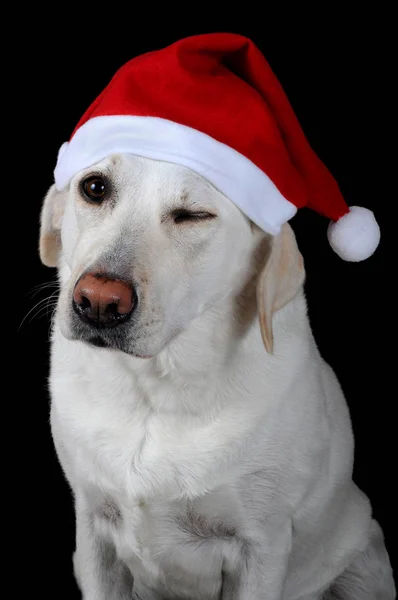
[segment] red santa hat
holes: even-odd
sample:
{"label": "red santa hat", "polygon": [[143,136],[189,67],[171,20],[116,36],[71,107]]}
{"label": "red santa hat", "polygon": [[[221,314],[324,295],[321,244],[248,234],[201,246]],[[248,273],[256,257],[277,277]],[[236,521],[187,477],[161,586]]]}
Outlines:
{"label": "red santa hat", "polygon": [[134,58],[119,69],[108,85],[83,115],[69,140],[60,149],[54,174],[57,189],[64,189],[79,171],[93,165],[113,153],[127,153],[184,165],[203,176],[222,192],[264,231],[276,236],[283,223],[291,219],[299,208],[307,206],[330,219],[328,238],[333,249],[343,260],[358,261],[368,258],[379,245],[380,230],[372,212],[365,208],[347,206],[333,177],[311,148],[281,86],[264,57],[252,41],[240,35],[222,33],[199,35],[183,39],[163,49]]}

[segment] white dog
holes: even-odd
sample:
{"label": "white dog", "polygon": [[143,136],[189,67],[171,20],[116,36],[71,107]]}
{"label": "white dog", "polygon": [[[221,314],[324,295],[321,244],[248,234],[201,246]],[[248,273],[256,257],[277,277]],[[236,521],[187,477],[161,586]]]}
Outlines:
{"label": "white dog", "polygon": [[58,267],[61,291],[53,329],[51,369],[52,430],[57,453],[75,497],[77,536],[74,569],[84,600],[338,600],[395,600],[392,572],[379,525],[372,518],[370,502],[352,481],[353,441],[348,409],[335,374],[319,355],[307,318],[303,287],[304,265],[289,224],[275,238],[263,233],[228,199],[201,177],[185,167],[118,153],[75,176],[66,192],[49,189],[42,212],[40,255],[45,264]]}

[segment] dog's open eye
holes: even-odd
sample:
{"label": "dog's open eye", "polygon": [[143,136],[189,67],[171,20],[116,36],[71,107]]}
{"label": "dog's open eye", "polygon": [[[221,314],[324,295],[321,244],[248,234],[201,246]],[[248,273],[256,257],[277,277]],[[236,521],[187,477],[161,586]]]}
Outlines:
{"label": "dog's open eye", "polygon": [[215,218],[215,215],[207,212],[191,212],[187,210],[183,209],[173,211],[173,215],[172,215],[175,223],[178,224],[186,222],[190,222],[210,220]]}
{"label": "dog's open eye", "polygon": [[98,176],[90,176],[82,181],[81,186],[82,191],[86,199],[88,199],[90,202],[101,203],[105,196],[107,191],[106,182],[102,177]]}

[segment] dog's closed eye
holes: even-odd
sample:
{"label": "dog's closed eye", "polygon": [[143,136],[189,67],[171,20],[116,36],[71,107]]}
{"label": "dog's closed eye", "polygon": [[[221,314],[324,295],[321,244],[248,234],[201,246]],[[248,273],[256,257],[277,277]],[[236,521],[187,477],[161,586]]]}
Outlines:
{"label": "dog's closed eye", "polygon": [[185,209],[175,209],[171,214],[175,224],[189,223],[193,223],[201,221],[205,221],[210,220],[216,218],[216,215],[208,212],[202,211],[198,211],[196,212]]}

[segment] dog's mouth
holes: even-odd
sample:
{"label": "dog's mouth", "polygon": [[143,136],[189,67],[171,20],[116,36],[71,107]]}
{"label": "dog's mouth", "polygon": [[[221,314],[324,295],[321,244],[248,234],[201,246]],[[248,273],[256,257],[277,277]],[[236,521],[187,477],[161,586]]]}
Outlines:
{"label": "dog's mouth", "polygon": [[101,348],[111,348],[112,346],[105,340],[102,337],[98,336],[93,336],[87,340],[88,343],[96,347]]}
{"label": "dog's mouth", "polygon": [[95,334],[93,335],[85,335],[80,338],[81,341],[97,348],[101,348],[119,351],[124,352],[130,354],[126,347],[124,340],[118,339],[117,337],[109,338],[105,335]]}
{"label": "dog's mouth", "polygon": [[96,335],[83,340],[87,343],[98,348],[108,349],[122,352],[134,357],[134,358],[145,359],[149,359],[154,357],[152,355],[148,355],[138,354],[134,352],[128,351],[121,346],[116,344],[113,344],[100,336]]}

